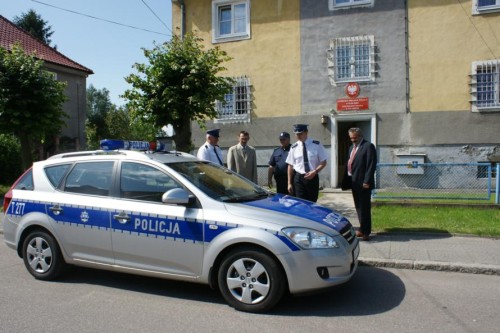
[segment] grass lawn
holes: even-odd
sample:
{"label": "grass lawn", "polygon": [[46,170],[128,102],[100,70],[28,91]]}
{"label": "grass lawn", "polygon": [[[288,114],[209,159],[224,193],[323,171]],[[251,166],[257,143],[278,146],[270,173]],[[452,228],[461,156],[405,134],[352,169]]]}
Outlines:
{"label": "grass lawn", "polygon": [[496,208],[484,208],[465,206],[460,206],[454,207],[433,205],[421,206],[409,206],[381,205],[372,207],[372,225],[374,232],[389,232],[394,231],[403,232],[439,232],[455,234],[468,234],[480,236],[485,236],[500,237],[500,209]]}

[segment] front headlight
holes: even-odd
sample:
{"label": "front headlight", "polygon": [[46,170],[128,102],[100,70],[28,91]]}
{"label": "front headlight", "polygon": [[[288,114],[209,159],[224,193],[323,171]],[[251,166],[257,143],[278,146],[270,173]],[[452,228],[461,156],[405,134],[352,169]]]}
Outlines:
{"label": "front headlight", "polygon": [[306,249],[334,248],[338,248],[339,244],[330,236],[324,233],[311,229],[295,227],[285,228],[281,231],[293,242],[300,247]]}

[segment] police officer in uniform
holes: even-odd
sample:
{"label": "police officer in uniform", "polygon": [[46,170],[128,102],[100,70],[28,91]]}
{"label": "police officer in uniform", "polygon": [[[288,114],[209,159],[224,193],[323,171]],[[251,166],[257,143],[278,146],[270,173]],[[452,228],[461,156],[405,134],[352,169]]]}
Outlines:
{"label": "police officer in uniform", "polygon": [[324,147],[319,141],[308,138],[308,131],[307,124],[296,124],[293,129],[298,141],[292,145],[286,161],[288,165],[288,190],[290,194],[294,193],[295,196],[304,199],[314,202],[317,202],[319,191],[319,173],[326,165],[327,156]]}
{"label": "police officer in uniform", "polygon": [[269,161],[268,176],[268,184],[269,188],[272,188],[272,180],[273,174],[276,184],[276,192],[283,194],[288,194],[288,165],[286,162],[287,157],[290,150],[290,134],[286,132],[281,132],[279,138],[281,146],[275,149],[272,154]]}
{"label": "police officer in uniform", "polygon": [[206,131],[206,143],[199,148],[197,154],[197,159],[209,161],[222,166],[224,165],[222,151],[218,145],[219,137],[219,133],[220,129],[214,129]]}

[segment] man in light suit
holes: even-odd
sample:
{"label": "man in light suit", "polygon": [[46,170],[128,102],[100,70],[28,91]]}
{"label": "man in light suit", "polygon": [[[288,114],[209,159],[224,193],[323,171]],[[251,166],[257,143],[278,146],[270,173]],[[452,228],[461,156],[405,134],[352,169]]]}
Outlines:
{"label": "man in light suit", "polygon": [[229,148],[227,156],[227,164],[229,169],[252,181],[257,184],[257,161],[255,148],[251,146],[247,145],[249,138],[249,133],[245,131],[240,131],[238,139],[239,143]]}
{"label": "man in light suit", "polygon": [[364,139],[360,128],[350,128],[348,132],[352,145],[349,150],[349,157],[348,164],[342,182],[342,190],[351,188],[355,206],[360,224],[360,230],[356,231],[356,236],[368,242],[371,231],[371,194],[372,190],[375,186],[374,175],[376,170],[377,158],[377,154],[375,146]]}

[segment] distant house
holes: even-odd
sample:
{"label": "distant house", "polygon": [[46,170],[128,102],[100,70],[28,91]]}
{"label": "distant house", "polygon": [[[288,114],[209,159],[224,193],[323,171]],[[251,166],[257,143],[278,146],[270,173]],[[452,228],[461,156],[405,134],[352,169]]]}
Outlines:
{"label": "distant house", "polygon": [[87,76],[93,74],[92,70],[70,59],[51,47],[38,40],[8,20],[4,17],[0,15],[0,47],[6,49],[10,50],[14,44],[19,43],[28,55],[35,53],[36,58],[44,61],[44,65],[46,69],[54,74],[57,80],[66,82],[67,85],[65,93],[68,99],[62,107],[69,117],[66,121],[66,126],[61,129],[60,137],[56,139],[55,146],[50,149],[54,151],[79,150],[86,146],[85,124],[86,116],[86,80]]}

